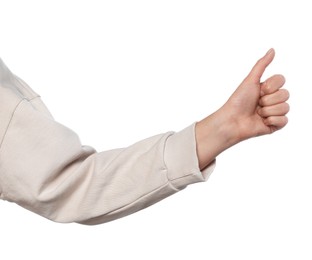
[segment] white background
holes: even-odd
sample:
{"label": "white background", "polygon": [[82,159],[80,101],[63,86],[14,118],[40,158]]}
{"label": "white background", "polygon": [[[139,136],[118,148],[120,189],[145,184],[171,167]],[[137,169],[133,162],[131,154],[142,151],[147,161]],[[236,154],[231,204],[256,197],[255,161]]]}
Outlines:
{"label": "white background", "polygon": [[223,104],[259,58],[272,46],[276,51],[276,59],[267,71],[265,77],[278,73],[284,74],[287,80],[286,88],[291,92],[289,122],[285,129],[273,135],[250,140],[231,148],[218,157],[216,170],[207,183],[196,184],[149,208],[125,218],[105,224],[91,227],[75,224],[56,224],[8,202],[0,201],[0,259],[236,259],[312,259],[312,252],[311,101],[312,19],[310,1],[264,0],[258,1],[226,0],[220,1],[146,0],[118,1],[74,0],[34,1],[0,0],[0,56],[13,72],[23,79],[39,93],[57,120],[76,131],[84,144],[92,145],[99,151],[126,146],[146,137],[171,130],[177,131],[206,116]]}

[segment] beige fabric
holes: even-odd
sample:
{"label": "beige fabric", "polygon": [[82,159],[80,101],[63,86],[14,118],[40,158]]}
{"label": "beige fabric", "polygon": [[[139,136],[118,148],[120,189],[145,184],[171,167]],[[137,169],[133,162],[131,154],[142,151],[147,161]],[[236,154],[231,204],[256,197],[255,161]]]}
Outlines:
{"label": "beige fabric", "polygon": [[184,188],[189,184],[207,180],[214,167],[214,162],[201,173],[198,167],[194,128],[194,124],[177,133],[170,132],[151,137],[134,144],[130,147],[97,153],[93,148],[81,145],[78,136],[71,130],[55,121],[37,94],[23,81],[11,73],[0,59],[0,198],[16,203],[23,207],[54,221],[61,222],[76,222],[86,224],[98,224],[119,218],[144,208]]}

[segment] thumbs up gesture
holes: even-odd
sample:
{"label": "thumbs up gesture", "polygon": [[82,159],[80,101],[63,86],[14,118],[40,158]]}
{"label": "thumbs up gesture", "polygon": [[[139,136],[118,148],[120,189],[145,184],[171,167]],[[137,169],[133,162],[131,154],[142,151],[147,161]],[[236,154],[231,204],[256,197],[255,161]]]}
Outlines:
{"label": "thumbs up gesture", "polygon": [[226,149],[240,142],[249,138],[272,133],[282,128],[287,124],[288,120],[286,116],[289,110],[289,105],[285,102],[289,99],[289,94],[287,90],[282,88],[285,82],[284,76],[280,75],[275,75],[263,81],[260,81],[265,70],[273,60],[276,52],[271,48],[254,66],[248,75],[238,87],[223,106],[217,111],[196,124],[196,132],[197,152],[201,169],[205,168],[216,156]]}
{"label": "thumbs up gesture", "polygon": [[272,133],[284,127],[288,121],[286,115],[289,110],[289,105],[285,102],[289,99],[289,94],[287,90],[282,88],[285,82],[284,76],[280,75],[275,75],[261,82],[261,78],[268,65],[273,61],[275,53],[274,49],[270,49],[265,56],[258,61],[244,80],[232,95],[223,107],[223,113],[225,113],[232,117],[233,122],[236,126],[238,142],[253,137]]}

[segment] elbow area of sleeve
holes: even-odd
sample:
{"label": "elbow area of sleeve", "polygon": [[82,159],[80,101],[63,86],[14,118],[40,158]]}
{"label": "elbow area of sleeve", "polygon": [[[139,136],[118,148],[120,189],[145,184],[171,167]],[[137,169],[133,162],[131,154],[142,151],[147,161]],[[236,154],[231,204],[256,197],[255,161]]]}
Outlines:
{"label": "elbow area of sleeve", "polygon": [[195,123],[190,126],[168,137],[164,153],[164,158],[168,173],[168,178],[172,185],[176,188],[180,190],[186,187],[187,185],[199,182],[202,182],[207,180],[213,171],[215,166],[215,160],[207,167],[202,171],[199,168],[198,159],[196,150],[195,127]]}

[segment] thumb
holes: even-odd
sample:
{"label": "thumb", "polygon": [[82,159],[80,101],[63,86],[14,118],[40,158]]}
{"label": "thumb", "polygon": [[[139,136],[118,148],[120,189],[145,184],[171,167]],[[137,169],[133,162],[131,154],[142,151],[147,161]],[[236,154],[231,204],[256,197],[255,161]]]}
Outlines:
{"label": "thumb", "polygon": [[272,48],[260,59],[259,59],[252,69],[248,75],[245,80],[249,81],[256,84],[259,84],[262,76],[265,70],[269,64],[273,61],[275,54],[275,52],[273,48]]}

